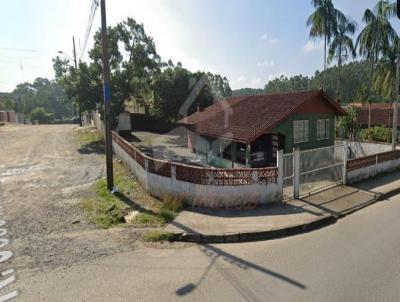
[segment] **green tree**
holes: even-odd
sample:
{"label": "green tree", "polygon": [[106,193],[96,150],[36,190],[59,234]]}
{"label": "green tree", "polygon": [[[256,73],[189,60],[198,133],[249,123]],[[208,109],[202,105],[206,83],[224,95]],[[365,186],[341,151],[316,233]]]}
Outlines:
{"label": "green tree", "polygon": [[388,0],[381,0],[375,5],[374,10],[366,9],[363,16],[363,21],[366,25],[360,33],[357,39],[356,46],[358,49],[360,55],[370,61],[370,66],[369,92],[367,101],[369,105],[369,114],[368,129],[371,129],[371,107],[370,105],[373,100],[372,90],[374,73],[375,66],[381,56],[383,56],[387,54],[391,47],[397,40],[397,35],[390,22],[389,19],[394,15],[396,6]]}
{"label": "green tree", "polygon": [[327,64],[327,47],[331,39],[337,30],[338,19],[341,23],[345,18],[344,14],[335,8],[331,0],[311,0],[312,4],[315,8],[315,11],[308,17],[307,24],[310,28],[310,38],[317,38],[324,37],[324,70],[326,70]]}
{"label": "green tree", "polygon": [[350,108],[347,111],[347,115],[339,117],[338,122],[336,126],[337,133],[340,134],[340,131],[343,131],[344,137],[345,138],[356,139],[356,134],[359,128],[358,119],[359,113],[360,112],[352,107],[348,107]]}
{"label": "green tree", "polygon": [[31,121],[34,122],[36,121],[37,122],[40,124],[50,124],[53,120],[53,114],[50,113],[43,108],[42,107],[38,107],[34,109],[33,109],[30,115],[31,117]]}
{"label": "green tree", "polygon": [[151,107],[151,113],[155,116],[166,121],[173,122],[181,118],[180,111],[184,104],[191,94],[194,84],[201,80],[205,80],[204,86],[196,94],[194,99],[190,105],[187,114],[195,113],[198,104],[199,105],[204,108],[212,104],[216,96],[213,93],[213,89],[211,85],[208,81],[208,75],[202,72],[192,73],[178,64],[176,67],[170,66],[162,70],[153,81],[154,93],[154,98]]}
{"label": "green tree", "polygon": [[352,38],[348,35],[350,34],[353,35],[356,29],[356,23],[350,20],[346,17],[338,20],[337,28],[334,34],[334,36],[329,48],[328,62],[332,62],[333,58],[337,60],[338,73],[337,78],[337,83],[336,98],[340,99],[342,95],[341,90],[341,73],[342,63],[346,61],[350,57],[354,58],[356,55],[356,53]]}

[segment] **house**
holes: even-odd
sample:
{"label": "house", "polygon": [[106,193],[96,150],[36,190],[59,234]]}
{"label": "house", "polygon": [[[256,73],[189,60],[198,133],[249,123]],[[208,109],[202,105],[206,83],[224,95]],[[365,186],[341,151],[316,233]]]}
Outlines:
{"label": "house", "polygon": [[[370,103],[371,113],[371,126],[377,126],[392,127],[393,119],[393,105],[389,103]],[[360,126],[364,128],[368,127],[369,113],[369,104],[353,103],[349,105],[349,106],[359,111],[358,116],[358,122]],[[398,122],[398,126],[400,126],[400,110],[398,110],[398,116],[397,120]]]}
{"label": "house", "polygon": [[147,112],[147,106],[143,103],[132,96],[130,97],[124,101],[125,111],[136,114],[146,114]]}
{"label": "house", "polygon": [[335,141],[335,116],[344,115],[345,111],[337,103],[321,90],[317,91],[308,91],[236,97],[220,101],[183,119],[178,122],[187,128],[187,146],[214,166],[223,167],[263,167],[276,165],[276,151],[282,149],[285,153],[292,152],[293,148],[310,149],[333,145]]}

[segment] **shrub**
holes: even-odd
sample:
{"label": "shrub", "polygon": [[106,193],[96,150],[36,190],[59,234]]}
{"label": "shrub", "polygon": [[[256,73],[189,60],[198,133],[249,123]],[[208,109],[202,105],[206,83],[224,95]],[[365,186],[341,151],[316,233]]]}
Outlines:
{"label": "shrub", "polygon": [[392,130],[391,128],[387,128],[382,126],[375,126],[377,127],[372,127],[370,130],[366,129],[361,129],[359,133],[359,138],[363,140],[370,140],[378,142],[391,142]]}
{"label": "shrub", "polygon": [[161,209],[158,213],[158,215],[156,215],[164,221],[164,223],[168,223],[175,219],[175,218],[177,215],[177,213],[173,211],[165,209]]}
{"label": "shrub", "polygon": [[161,208],[163,210],[168,210],[174,212],[179,212],[182,210],[183,206],[183,201],[180,199],[173,196],[169,194],[165,194],[162,199],[162,203]]}
{"label": "shrub", "polygon": [[31,118],[32,122],[35,121],[36,121],[40,124],[49,124],[53,121],[54,117],[54,115],[53,114],[48,112],[43,108],[39,107],[40,108],[35,108],[31,113]]}

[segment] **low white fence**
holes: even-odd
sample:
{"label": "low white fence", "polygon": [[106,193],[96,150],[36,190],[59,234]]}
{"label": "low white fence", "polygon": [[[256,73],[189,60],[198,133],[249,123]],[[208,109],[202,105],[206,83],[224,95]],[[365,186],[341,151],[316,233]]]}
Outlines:
{"label": "low white fence", "polygon": [[[235,169],[220,169],[205,167],[196,167],[152,158],[144,154],[113,131],[113,152],[118,156],[136,177],[138,181],[148,192],[161,199],[167,193],[184,200],[189,204],[196,207],[240,207],[282,201],[282,183],[278,167],[253,169],[249,168]],[[105,127],[96,112],[93,116],[94,124],[102,134]]]}
{"label": "low white fence", "polygon": [[364,157],[354,159],[347,161],[347,182],[352,183],[364,180],[375,176],[379,174],[388,173],[400,169],[400,150],[396,150],[394,151],[390,151]]}

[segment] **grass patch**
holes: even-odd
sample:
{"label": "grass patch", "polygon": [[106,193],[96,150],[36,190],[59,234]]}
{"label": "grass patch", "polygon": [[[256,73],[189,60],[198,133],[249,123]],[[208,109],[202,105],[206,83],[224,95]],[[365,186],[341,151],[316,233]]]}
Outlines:
{"label": "grass patch", "polygon": [[83,145],[93,143],[99,142],[97,143],[102,143],[102,138],[98,131],[92,128],[82,128],[84,129],[80,129],[77,131],[78,137],[78,141]]}
{"label": "grass patch", "polygon": [[157,227],[164,226],[171,221],[177,216],[177,213],[167,210],[159,210],[157,214],[151,213],[139,213],[131,223],[133,225],[138,225],[146,227],[150,227],[152,226]]}
{"label": "grass patch", "polygon": [[162,199],[161,209],[163,210],[167,210],[178,213],[179,212],[183,209],[183,201],[169,194],[165,194]]}
{"label": "grass patch", "polygon": [[89,220],[93,222],[100,227],[105,228],[109,228],[121,224],[125,222],[124,215],[128,212],[129,207],[121,201],[118,197],[107,190],[106,179],[104,178],[96,182],[94,186],[95,196],[90,198],[83,201],[82,205],[83,209],[87,212]]}
{"label": "grass patch", "polygon": [[157,230],[154,230],[150,231],[145,234],[144,235],[143,239],[148,242],[154,242],[167,241],[171,241],[173,237],[173,235],[172,233],[164,232]]}

